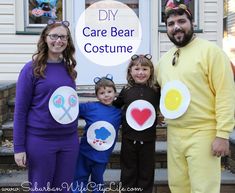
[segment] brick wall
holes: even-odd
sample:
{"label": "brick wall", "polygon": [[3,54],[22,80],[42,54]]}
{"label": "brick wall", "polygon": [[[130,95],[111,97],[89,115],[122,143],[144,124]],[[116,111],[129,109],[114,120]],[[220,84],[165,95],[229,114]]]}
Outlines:
{"label": "brick wall", "polygon": [[6,121],[10,118],[10,114],[12,114],[12,113],[8,105],[9,100],[13,98],[14,98],[15,94],[15,90],[16,84],[15,82],[0,82],[0,126]]}

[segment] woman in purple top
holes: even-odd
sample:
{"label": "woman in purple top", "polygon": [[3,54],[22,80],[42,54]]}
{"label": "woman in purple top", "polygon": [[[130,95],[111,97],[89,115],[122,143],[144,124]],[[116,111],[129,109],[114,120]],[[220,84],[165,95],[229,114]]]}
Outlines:
{"label": "woman in purple top", "polygon": [[78,150],[77,124],[78,108],[78,101],[75,81],[77,74],[75,70],[76,62],[74,58],[75,48],[72,40],[68,21],[58,21],[50,20],[41,34],[37,46],[37,50],[30,61],[24,66],[20,73],[17,84],[15,109],[14,120],[14,146],[15,160],[18,166],[24,167],[28,167],[28,176],[30,192],[70,192],[69,187],[73,180]]}

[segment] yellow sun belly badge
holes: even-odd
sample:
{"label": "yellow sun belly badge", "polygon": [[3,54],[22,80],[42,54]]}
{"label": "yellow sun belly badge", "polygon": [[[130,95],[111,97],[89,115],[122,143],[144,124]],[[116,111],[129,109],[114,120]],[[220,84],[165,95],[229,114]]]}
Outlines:
{"label": "yellow sun belly badge", "polygon": [[160,106],[160,110],[163,116],[168,119],[174,119],[178,118],[184,114],[187,110],[190,103],[191,97],[190,92],[186,85],[180,81],[179,80],[175,80],[173,81],[167,82],[164,86],[161,91]]}

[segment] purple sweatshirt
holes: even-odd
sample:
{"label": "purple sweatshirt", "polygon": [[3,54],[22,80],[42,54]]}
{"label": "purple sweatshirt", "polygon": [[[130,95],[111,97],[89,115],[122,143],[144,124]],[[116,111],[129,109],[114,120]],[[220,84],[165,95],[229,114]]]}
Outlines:
{"label": "purple sweatshirt", "polygon": [[48,104],[51,96],[56,89],[62,86],[67,86],[72,87],[74,90],[76,87],[75,83],[69,75],[63,62],[59,63],[48,63],[45,72],[45,78],[36,78],[33,74],[32,60],[23,67],[20,73],[17,84],[16,89],[16,96],[14,118],[14,149],[15,153],[25,152],[25,141],[27,134],[31,134],[40,136],[51,137],[62,137],[67,134],[72,134],[77,132],[77,119],[71,123],[67,124],[61,124],[55,121],[50,113]]}

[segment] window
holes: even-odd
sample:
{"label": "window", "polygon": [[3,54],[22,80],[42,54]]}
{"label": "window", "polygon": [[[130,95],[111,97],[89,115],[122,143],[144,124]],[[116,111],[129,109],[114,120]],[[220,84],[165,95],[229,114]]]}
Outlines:
{"label": "window", "polygon": [[26,12],[25,10],[26,16],[26,27],[42,27],[46,24],[49,19],[64,20],[64,7],[63,0],[49,0],[51,1],[45,0],[27,0],[26,7]]}
{"label": "window", "polygon": [[[199,16],[198,9],[198,0],[192,0],[190,1],[189,2],[189,8],[192,13],[194,19],[193,19],[195,27],[196,26],[198,26],[198,14]],[[165,26],[164,18],[165,16],[164,9],[165,11],[165,4],[166,0],[159,0],[159,6],[161,9],[161,11],[159,13],[159,26]]]}
{"label": "window", "polygon": [[49,19],[64,20],[68,19],[68,14],[70,17],[70,13],[65,15],[71,7],[72,3],[68,3],[64,0],[17,0],[16,3],[16,34],[25,34],[38,35],[46,24]]}
{"label": "window", "polygon": [[[138,17],[139,14],[139,3],[138,1],[140,0],[117,0],[120,2],[125,4],[129,7],[135,12]],[[96,2],[100,1],[102,0],[86,0],[86,8],[90,6],[92,4]]]}

